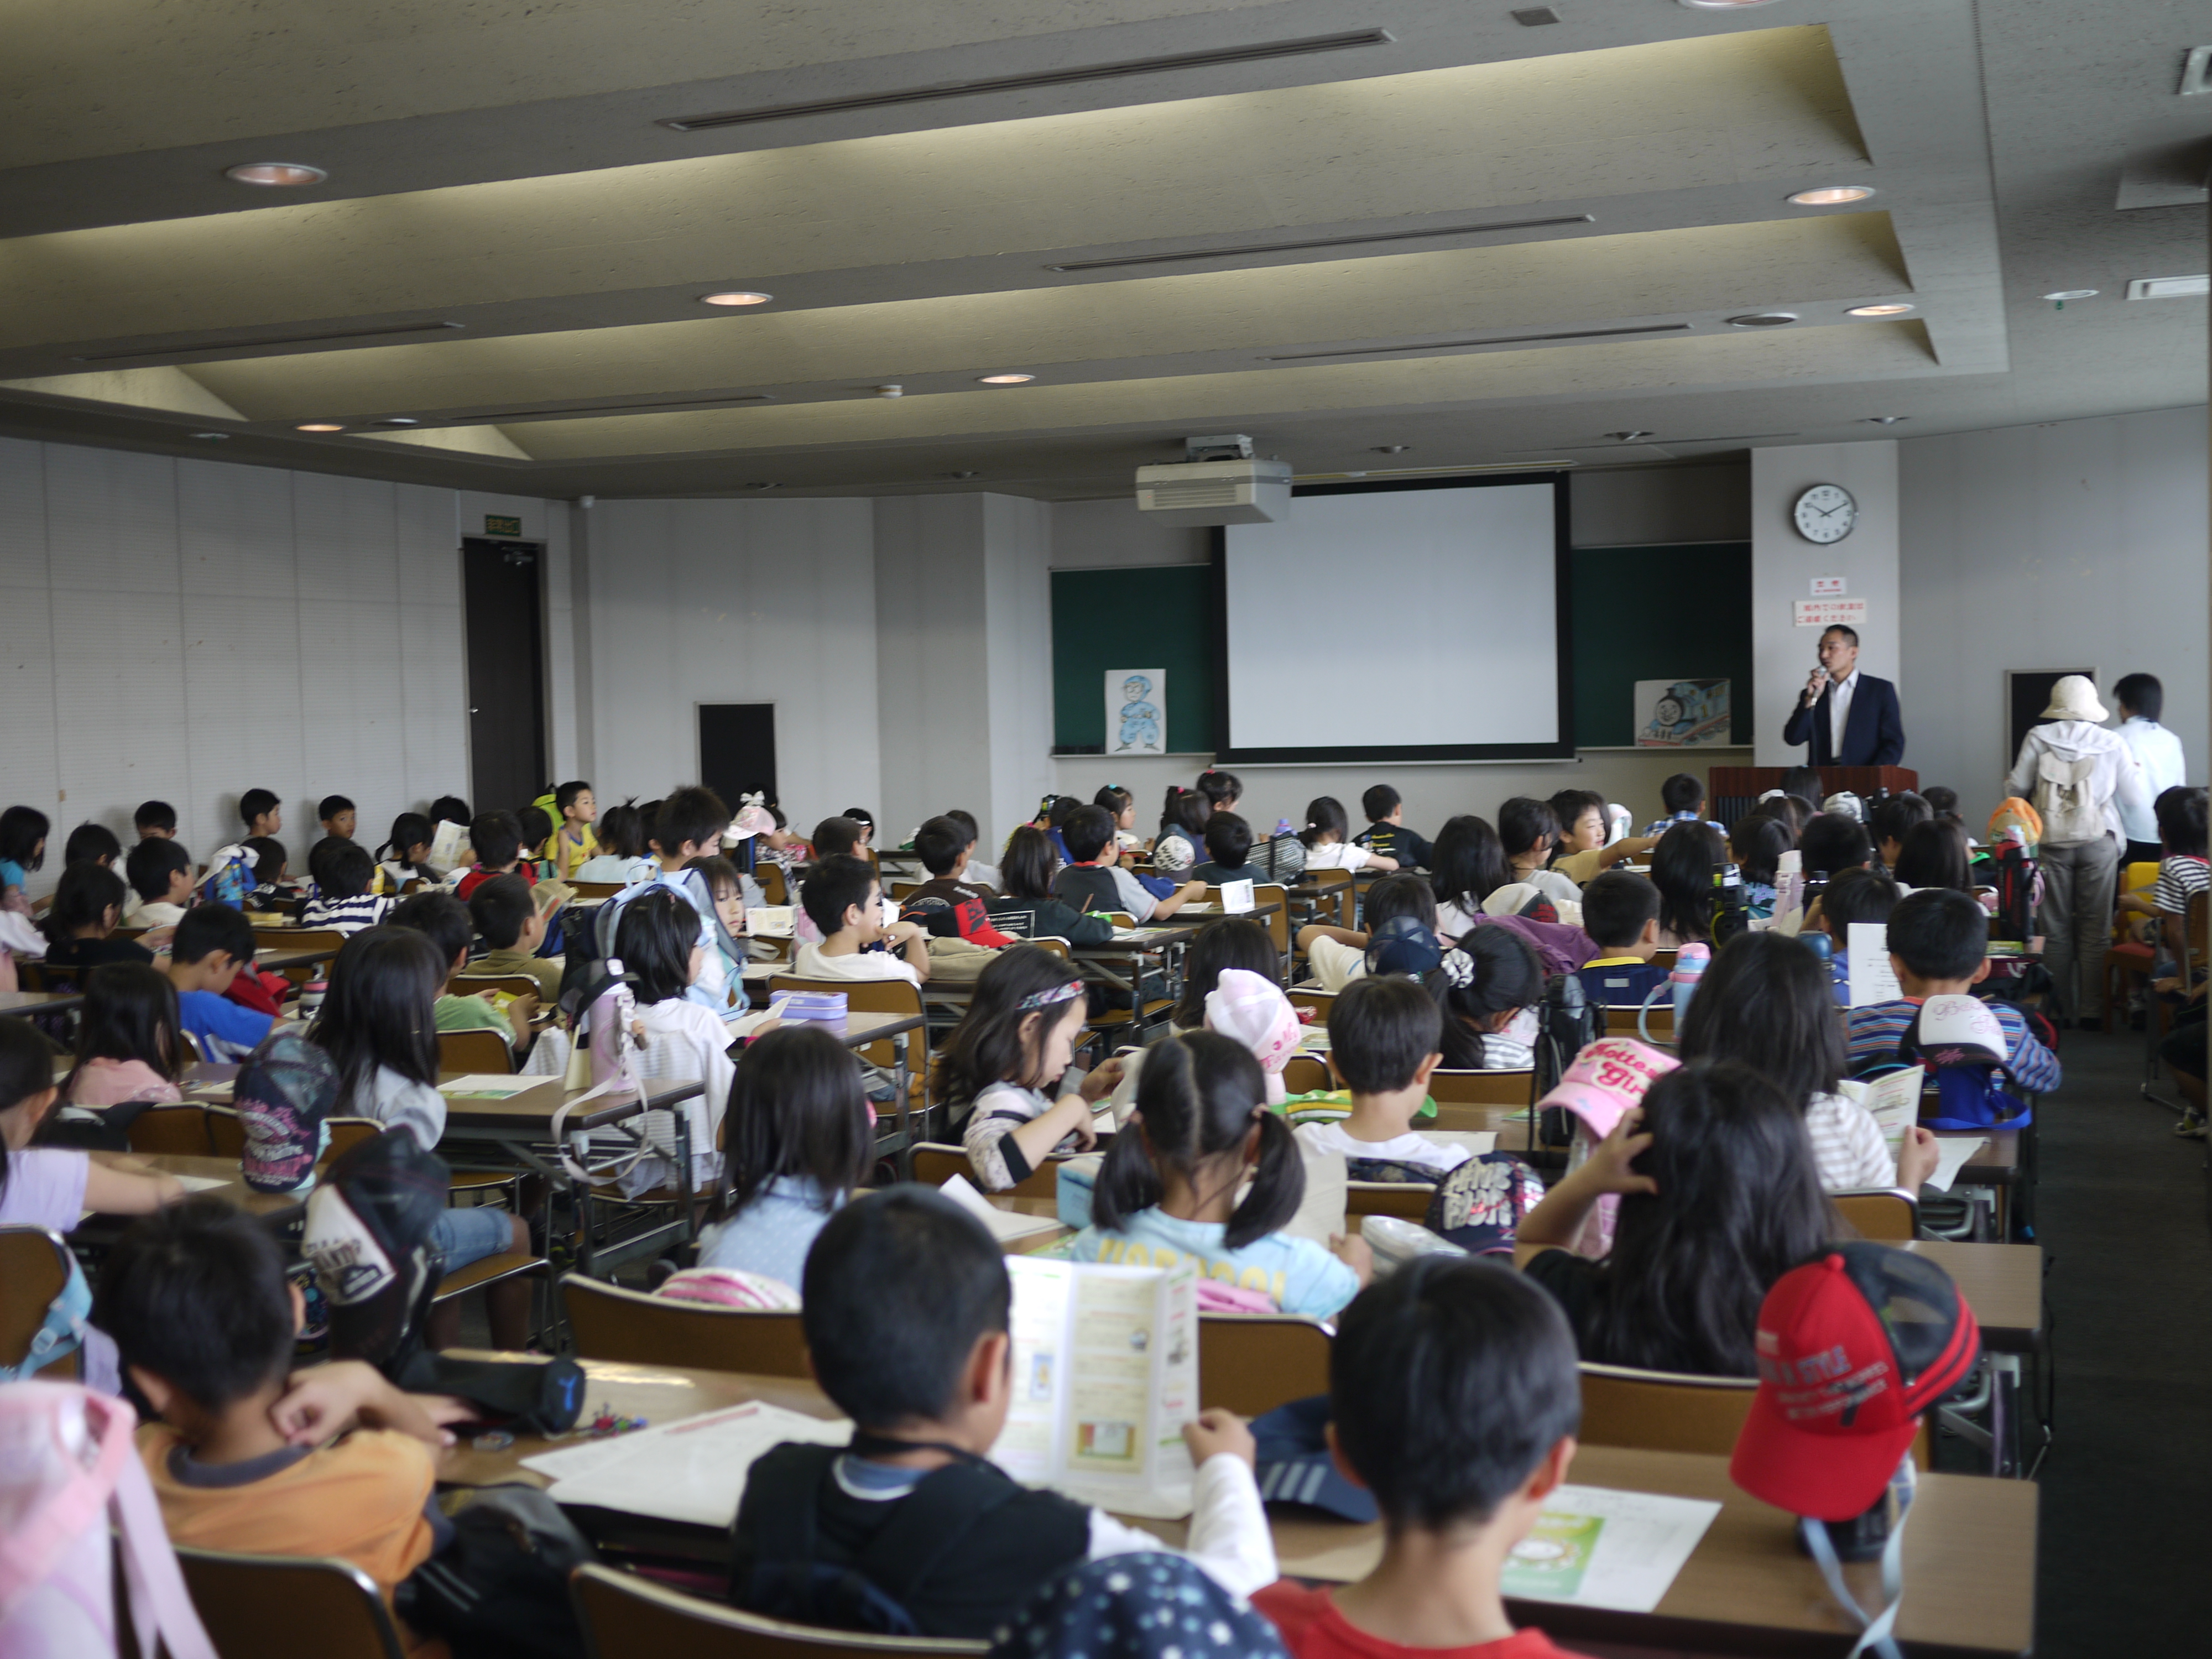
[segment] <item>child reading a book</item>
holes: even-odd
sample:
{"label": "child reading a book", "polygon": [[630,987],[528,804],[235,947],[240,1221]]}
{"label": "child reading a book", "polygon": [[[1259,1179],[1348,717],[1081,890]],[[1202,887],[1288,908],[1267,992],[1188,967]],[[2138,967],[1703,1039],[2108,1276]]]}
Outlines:
{"label": "child reading a book", "polygon": [[[1889,954],[1904,996],[1851,1009],[1847,1018],[1848,1064],[1855,1071],[1892,1059],[1928,998],[1950,994],[1972,995],[1973,987],[1988,976],[1988,916],[1976,900],[1951,889],[1926,889],[1903,898],[1892,913],[1887,927]],[[1989,1004],[2004,1033],[2006,1067],[2021,1091],[2046,1094],[2058,1088],[2063,1074],[2058,1059],[2033,1034],[2019,1010],[2008,1002]]]}
{"label": "child reading a book", "polygon": [[[1305,1189],[1304,1167],[1287,1122],[1267,1107],[1261,1065],[1242,1044],[1217,1032],[1200,1031],[1165,1040],[1149,1048],[1138,1089],[1136,1114],[1115,1138],[1100,1170],[1093,1198],[1092,1223],[1067,1246],[1073,1259],[1138,1266],[1169,1266],[1189,1259],[1210,1279],[1264,1293],[1284,1312],[1326,1319],[1345,1305],[1372,1273],[1371,1255],[1364,1238],[1338,1236],[1328,1249],[1279,1231],[1296,1214]],[[1434,1006],[1413,988],[1434,1021]]]}
{"label": "child reading a book", "polygon": [[1050,1099],[1045,1091],[1060,1089],[1088,1013],[1082,977],[1071,964],[1036,946],[1015,945],[1002,951],[979,975],[969,1009],[940,1051],[936,1078],[938,1097],[955,1106],[971,1102],[963,1140],[979,1183],[988,1191],[1004,1191],[1024,1181],[1071,1136],[1077,1150],[1087,1151],[1096,1143],[1091,1124],[1096,1102],[1109,1094],[1123,1067],[1111,1059],[1084,1077],[1079,1085]]}

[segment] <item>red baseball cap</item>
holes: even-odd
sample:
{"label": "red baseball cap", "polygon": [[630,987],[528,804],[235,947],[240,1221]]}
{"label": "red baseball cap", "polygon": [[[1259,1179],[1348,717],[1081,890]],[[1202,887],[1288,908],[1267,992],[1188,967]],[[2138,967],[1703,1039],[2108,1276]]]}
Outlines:
{"label": "red baseball cap", "polygon": [[1844,1243],[1775,1282],[1762,1304],[1755,1338],[1759,1387],[1731,1461],[1731,1476],[1747,1492],[1792,1513],[1826,1521],[1850,1520],[1873,1506],[1914,1439],[1922,1413],[1964,1380],[1981,1351],[1978,1322],[1948,1274],[1924,1256],[1870,1243]]}

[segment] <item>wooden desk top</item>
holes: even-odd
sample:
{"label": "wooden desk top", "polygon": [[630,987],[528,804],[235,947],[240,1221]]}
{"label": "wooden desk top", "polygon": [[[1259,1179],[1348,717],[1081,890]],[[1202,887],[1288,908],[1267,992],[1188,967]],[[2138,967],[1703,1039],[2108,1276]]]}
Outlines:
{"label": "wooden desk top", "polygon": [[[278,946],[257,949],[256,965],[267,971],[278,972],[289,969],[310,966],[333,959],[339,947],[302,948]],[[304,932],[318,932],[325,930],[301,930]]]}
{"label": "wooden desk top", "polygon": [[25,1016],[34,1013],[60,1012],[80,1006],[85,999],[82,993],[12,992],[0,992],[0,1015]]}
{"label": "wooden desk top", "polygon": [[1972,1309],[1987,1347],[1998,1352],[2039,1350],[2044,1341],[2043,1253],[2039,1245],[1917,1240],[1900,1247],[1933,1261],[1950,1274]]}
{"label": "wooden desk top", "polygon": [[[1729,1479],[1725,1457],[1588,1446],[1577,1452],[1570,1477],[1578,1483],[1718,1501],[1723,1507],[1656,1613],[1638,1615],[1544,1603],[1510,1603],[1516,1623],[1539,1623],[1558,1642],[1613,1641],[1704,1653],[1843,1652],[1852,1628],[1796,1544],[1793,1518],[1742,1493]],[[2033,1650],[2038,1492],[2033,1484],[1968,1475],[1923,1474],[1907,1533],[1899,1634],[1914,1656],[2021,1656]],[[586,1360],[586,1402],[659,1423],[756,1398],[825,1419],[839,1414],[813,1383],[804,1380]],[[1276,1509],[1269,1518],[1285,1575],[1346,1583],[1370,1571],[1380,1555],[1380,1528],[1340,1522],[1310,1510]],[[465,1443],[440,1454],[439,1480],[453,1486],[514,1480],[548,1484],[520,1462],[550,1448],[544,1439],[525,1438],[498,1452],[478,1451]],[[726,1559],[726,1533],[647,1522],[715,1562]],[[1867,1602],[1878,1595],[1878,1566],[1872,1563],[1844,1569],[1855,1592]],[[1183,1541],[1184,1523],[1135,1521],[1171,1545]]]}
{"label": "wooden desk top", "polygon": [[[1057,1218],[1058,1212],[1056,1199],[1042,1197],[1024,1197],[1003,1194],[987,1195],[987,1200],[998,1209],[1023,1215]],[[1076,1230],[1060,1224],[1052,1229],[1002,1243],[1003,1255],[1028,1255],[1047,1249],[1073,1235]]]}
{"label": "wooden desk top", "polygon": [[[236,1159],[179,1154],[122,1154],[94,1150],[88,1155],[96,1161],[112,1164],[125,1158],[175,1176],[220,1180],[222,1185],[201,1189],[191,1195],[216,1197],[247,1213],[264,1220],[286,1221],[304,1208],[305,1197],[256,1192],[243,1182],[240,1163]],[[92,1243],[119,1232],[137,1218],[96,1215],[86,1218],[70,1235]]]}
{"label": "wooden desk top", "polygon": [[[588,1091],[568,1089],[562,1080],[548,1078],[506,1099],[455,1099],[447,1096],[447,1136],[502,1138],[517,1134],[540,1137],[550,1134],[552,1119],[565,1102]],[[665,1108],[699,1095],[703,1085],[698,1079],[646,1079],[642,1100],[601,1099],[570,1114],[564,1126],[567,1130],[580,1131],[620,1121],[645,1109]],[[465,1073],[441,1071],[441,1084]]]}

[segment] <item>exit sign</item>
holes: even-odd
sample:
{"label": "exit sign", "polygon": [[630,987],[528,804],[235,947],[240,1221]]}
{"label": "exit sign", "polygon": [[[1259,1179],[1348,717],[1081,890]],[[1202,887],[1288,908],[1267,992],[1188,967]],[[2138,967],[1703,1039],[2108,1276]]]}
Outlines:
{"label": "exit sign", "polygon": [[506,516],[487,515],[483,523],[486,535],[519,537],[523,532],[520,516]]}

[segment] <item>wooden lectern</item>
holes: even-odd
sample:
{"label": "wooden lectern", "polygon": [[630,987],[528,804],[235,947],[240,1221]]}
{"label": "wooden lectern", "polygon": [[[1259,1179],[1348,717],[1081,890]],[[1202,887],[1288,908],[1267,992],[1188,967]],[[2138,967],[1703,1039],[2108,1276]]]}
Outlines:
{"label": "wooden lectern", "polygon": [[[1760,793],[1779,787],[1788,769],[1778,767],[1717,767],[1708,769],[1708,817],[1731,827],[1751,811]],[[1824,795],[1844,791],[1865,797],[1882,789],[1892,794],[1918,789],[1917,771],[1897,766],[1874,767],[1826,767],[1820,769]]]}

